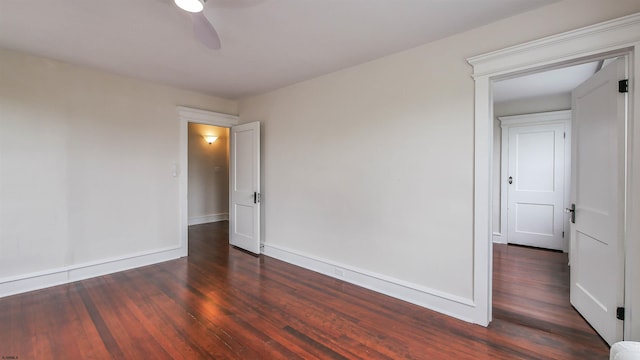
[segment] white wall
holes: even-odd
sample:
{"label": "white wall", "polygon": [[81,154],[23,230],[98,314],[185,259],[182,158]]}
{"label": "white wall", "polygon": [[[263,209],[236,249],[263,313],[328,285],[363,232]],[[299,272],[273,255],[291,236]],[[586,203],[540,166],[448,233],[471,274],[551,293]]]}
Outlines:
{"label": "white wall", "polygon": [[555,94],[531,98],[508,101],[494,104],[494,127],[493,168],[493,177],[494,181],[493,188],[493,225],[494,241],[504,243],[501,232],[501,224],[502,222],[500,210],[501,153],[501,144],[502,134],[498,117],[506,116],[545,112],[561,110],[569,110],[571,107],[571,93]]}
{"label": "white wall", "polygon": [[567,110],[571,108],[571,93],[566,93],[564,94],[556,94],[545,96],[501,102],[494,104],[494,113],[497,122],[497,117],[534,113],[562,110]]}
{"label": "white wall", "polygon": [[179,124],[176,104],[230,113],[238,111],[235,102],[79,67],[64,63],[0,49],[0,286],[7,278],[15,279],[37,272],[54,272],[58,269],[79,264],[91,263],[179,245],[178,180],[171,175],[178,160]]}
{"label": "white wall", "polygon": [[466,58],[538,38],[640,11],[640,1],[569,0],[565,1],[445,39],[311,80],[240,101],[241,122],[263,120],[263,150],[264,238],[265,246],[275,246],[330,263],[347,264],[354,269],[381,275],[393,281],[449,299],[458,297],[473,301],[473,204],[474,84]]}
{"label": "white wall", "polygon": [[[229,130],[225,128],[201,124],[189,123],[188,128],[188,216],[190,225],[199,224],[228,219],[229,193],[229,157],[228,148]],[[214,135],[219,137],[213,144],[208,144],[204,139],[203,135]]]}

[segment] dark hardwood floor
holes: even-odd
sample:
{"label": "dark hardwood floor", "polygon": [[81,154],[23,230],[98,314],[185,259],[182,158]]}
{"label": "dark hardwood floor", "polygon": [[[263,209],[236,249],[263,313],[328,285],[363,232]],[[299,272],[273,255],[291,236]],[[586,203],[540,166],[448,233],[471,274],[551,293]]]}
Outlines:
{"label": "dark hardwood floor", "polygon": [[570,304],[569,297],[569,274],[568,257],[565,253],[547,250],[510,245],[500,245],[494,244],[493,305],[493,321],[490,328],[495,329],[503,327],[510,328],[510,333],[532,338],[532,342],[557,343],[556,347],[562,348],[562,352],[557,352],[556,359],[608,359],[608,346]]}
{"label": "dark hardwood floor", "polygon": [[607,359],[608,347],[568,304],[568,271],[565,254],[503,245],[495,247],[494,320],[488,328],[470,324],[267,257],[255,257],[227,245],[227,222],[190,227],[190,257],[42,290],[0,299],[0,356],[35,359],[359,359]]}

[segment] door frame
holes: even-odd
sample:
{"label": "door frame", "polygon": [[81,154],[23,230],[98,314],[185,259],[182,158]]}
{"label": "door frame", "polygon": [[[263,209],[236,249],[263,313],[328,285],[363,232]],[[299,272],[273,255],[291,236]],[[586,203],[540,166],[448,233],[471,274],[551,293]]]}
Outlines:
{"label": "door frame", "polygon": [[179,117],[180,128],[179,135],[179,158],[178,163],[174,164],[173,171],[179,182],[179,210],[180,252],[182,257],[188,256],[188,123],[195,123],[228,128],[239,124],[239,116],[231,115],[221,113],[182,106],[176,106]]}
{"label": "door frame", "polygon": [[[555,111],[498,117],[501,129],[501,153],[500,158],[501,162],[500,193],[500,230],[501,234],[500,238],[501,242],[507,244],[509,243],[508,232],[508,186],[507,182],[509,147],[509,129],[517,127],[526,127],[539,125],[560,124],[564,125],[565,129],[564,174],[564,185],[563,208],[568,207],[570,197],[571,149],[571,110]],[[564,252],[568,252],[569,236],[569,220],[568,216],[564,216],[563,221],[563,226],[565,233],[563,241]]]}
{"label": "door frame", "polygon": [[[633,104],[640,104],[640,91],[633,91],[634,84],[638,83],[640,71],[640,56],[634,56],[640,49],[640,12],[616,19],[532,41],[500,50],[468,58],[468,62],[473,68],[473,77],[475,82],[474,177],[473,247],[474,259],[473,289],[474,303],[474,321],[487,327],[492,318],[492,207],[493,129],[494,125],[492,87],[494,81],[536,72],[622,55],[628,55],[629,63],[630,95],[628,99],[627,134],[626,144],[627,166],[625,195],[627,207],[624,212],[625,282],[625,303],[628,309],[635,307],[640,314],[640,284],[635,284],[630,280],[640,273],[640,265],[629,260],[640,256],[640,243],[628,240],[640,238],[640,186],[631,187],[634,180],[640,179],[640,164],[633,165],[633,159],[640,159],[640,146],[634,144],[634,139],[640,139],[640,115]],[[624,327],[625,339],[640,338],[640,316],[634,316],[634,311],[628,311]]]}

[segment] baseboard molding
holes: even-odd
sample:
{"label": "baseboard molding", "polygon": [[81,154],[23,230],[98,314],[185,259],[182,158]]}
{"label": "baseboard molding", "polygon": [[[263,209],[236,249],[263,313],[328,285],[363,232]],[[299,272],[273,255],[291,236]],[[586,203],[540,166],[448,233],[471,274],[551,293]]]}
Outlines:
{"label": "baseboard molding", "polygon": [[171,247],[114,258],[53,269],[44,271],[10,277],[0,279],[0,298],[3,297],[40,289],[68,283],[140,267],[154,264],[179,258],[184,256],[180,247]]}
{"label": "baseboard molding", "polygon": [[402,300],[454,317],[467,322],[476,323],[474,315],[477,311],[476,306],[472,300],[421,286],[383,275],[341,264],[325,259],[323,259],[279,246],[265,243],[263,249],[263,254],[294,265],[338,279]]}
{"label": "baseboard molding", "polygon": [[492,239],[493,243],[503,244],[507,244],[507,243],[503,238],[501,233],[495,232],[492,235]]}
{"label": "baseboard molding", "polygon": [[225,221],[229,219],[229,214],[227,213],[219,213],[217,214],[211,214],[199,216],[192,217],[188,219],[188,224],[189,226],[193,225],[197,225],[201,224],[214,222]]}

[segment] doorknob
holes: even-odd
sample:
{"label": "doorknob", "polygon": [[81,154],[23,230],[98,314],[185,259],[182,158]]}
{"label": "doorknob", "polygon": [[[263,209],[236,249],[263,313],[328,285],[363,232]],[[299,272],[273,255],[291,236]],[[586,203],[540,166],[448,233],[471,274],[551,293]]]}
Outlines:
{"label": "doorknob", "polygon": [[512,176],[509,176],[508,181],[509,184],[512,184],[513,180]]}
{"label": "doorknob", "polygon": [[571,208],[565,208],[565,213],[569,213],[570,215],[570,217],[571,223],[575,223],[575,203],[573,203],[572,205],[571,203]]}

